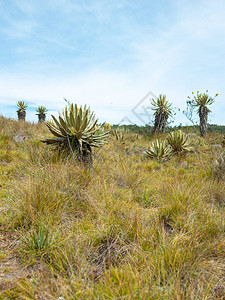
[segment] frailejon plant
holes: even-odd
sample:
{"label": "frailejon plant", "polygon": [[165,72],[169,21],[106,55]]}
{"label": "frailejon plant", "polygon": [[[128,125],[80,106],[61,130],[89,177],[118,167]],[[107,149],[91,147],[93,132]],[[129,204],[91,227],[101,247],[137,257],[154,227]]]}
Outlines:
{"label": "frailejon plant", "polygon": [[23,101],[18,101],[16,105],[18,109],[17,111],[18,119],[19,120],[25,121],[26,113],[27,104]]}
{"label": "frailejon plant", "polygon": [[179,153],[177,152],[191,151],[193,150],[193,146],[192,148],[191,143],[192,142],[189,138],[187,134],[186,134],[180,130],[174,132],[172,132],[168,134],[167,139],[168,144],[170,145],[173,151],[174,152]]}
{"label": "frailejon plant", "polygon": [[115,136],[116,140],[119,141],[124,141],[125,139],[124,132],[120,130],[116,129],[115,129],[111,131],[112,135]]}
{"label": "frailejon plant", "polygon": [[151,102],[152,108],[151,108],[154,112],[155,120],[154,122],[153,133],[163,133],[167,123],[169,117],[173,115],[173,113],[171,107],[172,104],[167,101],[166,99],[166,95],[159,95],[159,97],[155,100],[156,99],[152,99],[152,104]]}
{"label": "frailejon plant", "polygon": [[208,105],[210,105],[214,103],[215,101],[215,99],[218,95],[217,93],[214,97],[214,98],[210,97],[207,93],[208,93],[208,90],[206,90],[206,93],[200,93],[198,90],[196,95],[195,96],[193,91],[192,94],[193,100],[189,95],[188,98],[189,100],[186,102],[190,105],[197,108],[197,112],[199,116],[200,122],[200,134],[203,138],[206,134],[207,130],[207,123],[208,115],[211,111],[208,107]]}
{"label": "frailejon plant", "polygon": [[172,150],[168,145],[166,141],[155,140],[157,141],[152,142],[146,151],[146,155],[152,159],[156,159],[159,163],[160,162],[167,159],[171,157],[172,153]]}
{"label": "frailejon plant", "polygon": [[52,115],[53,122],[47,121],[46,124],[48,128],[55,137],[42,139],[44,140],[41,141],[47,144],[55,146],[62,152],[66,153],[67,155],[71,154],[80,160],[86,163],[90,163],[93,161],[92,154],[92,147],[101,147],[106,143],[106,139],[109,133],[105,132],[101,134],[97,134],[97,132],[104,124],[97,126],[98,121],[95,117],[94,112],[91,112],[90,108],[85,105],[83,109],[82,106],[78,107],[77,104],[72,104],[63,109],[61,115],[59,112],[59,118],[57,119]]}
{"label": "frailejon plant", "polygon": [[40,123],[45,122],[47,110],[46,107],[42,106],[38,106],[38,108],[36,110],[37,114],[35,115],[38,115],[38,122]]}

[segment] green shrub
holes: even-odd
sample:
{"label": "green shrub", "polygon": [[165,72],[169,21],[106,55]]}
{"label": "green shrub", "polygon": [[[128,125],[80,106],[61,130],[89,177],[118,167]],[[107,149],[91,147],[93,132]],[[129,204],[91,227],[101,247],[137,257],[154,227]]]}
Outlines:
{"label": "green shrub", "polygon": [[104,145],[106,141],[106,137],[108,136],[108,131],[101,134],[96,133],[104,124],[97,126],[97,121],[93,112],[85,105],[83,109],[82,107],[77,107],[76,104],[72,104],[66,107],[59,116],[58,120],[52,115],[54,123],[47,121],[46,124],[48,128],[55,137],[51,138],[46,138],[41,141],[49,145],[57,146],[60,151],[69,154],[71,154],[80,160],[84,162],[92,162],[92,151],[91,147],[100,147]]}
{"label": "green shrub", "polygon": [[152,142],[147,151],[146,150],[146,155],[152,159],[156,159],[159,163],[160,162],[169,158],[172,154],[171,148],[168,145],[165,141],[155,140],[157,141]]}
{"label": "green shrub", "polygon": [[172,132],[168,134],[167,139],[168,143],[171,147],[173,151],[173,152],[177,152],[192,151],[193,149],[192,145],[191,147],[191,142],[187,134],[186,134],[180,130],[177,131],[173,132]]}

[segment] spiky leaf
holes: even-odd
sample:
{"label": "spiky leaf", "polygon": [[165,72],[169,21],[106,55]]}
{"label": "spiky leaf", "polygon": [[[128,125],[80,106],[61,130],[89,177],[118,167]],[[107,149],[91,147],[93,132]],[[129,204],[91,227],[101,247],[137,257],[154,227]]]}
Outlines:
{"label": "spiky leaf", "polygon": [[174,152],[191,151],[193,150],[193,147],[191,146],[191,142],[187,134],[186,134],[180,130],[177,131],[173,132],[172,132],[168,134],[167,139],[169,145],[170,145]]}
{"label": "spiky leaf", "polygon": [[156,159],[159,163],[160,162],[163,160],[167,159],[172,155],[172,151],[171,149],[165,141],[155,140],[157,141],[152,142],[149,147],[147,151],[146,149],[146,155],[152,159]]}

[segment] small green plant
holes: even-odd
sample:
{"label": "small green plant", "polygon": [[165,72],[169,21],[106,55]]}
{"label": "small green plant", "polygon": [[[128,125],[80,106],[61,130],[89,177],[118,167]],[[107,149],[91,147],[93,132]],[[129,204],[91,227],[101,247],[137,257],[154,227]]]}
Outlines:
{"label": "small green plant", "polygon": [[166,141],[155,140],[157,141],[152,142],[147,151],[146,150],[146,155],[152,159],[156,159],[159,163],[160,162],[169,158],[172,154],[171,148],[170,148],[166,142]]}
{"label": "small green plant", "polygon": [[57,234],[55,233],[51,233],[47,227],[40,223],[38,223],[37,227],[31,230],[26,236],[22,238],[22,240],[28,250],[31,251],[39,252],[40,251],[45,252],[49,252],[49,251],[52,247],[54,244],[56,237]]}
{"label": "small green plant", "polygon": [[177,152],[192,151],[193,149],[192,145],[191,147],[191,142],[187,134],[186,134],[180,130],[174,132],[172,132],[168,134],[167,139],[168,143],[171,147],[173,151],[174,152],[179,153]]}
{"label": "small green plant", "polygon": [[38,106],[38,108],[36,110],[37,114],[35,115],[38,115],[38,119],[39,123],[45,122],[46,116],[46,114],[48,110],[47,111],[46,107],[42,106]]}
{"label": "small green plant", "polygon": [[218,182],[224,179],[225,175],[225,152],[222,152],[217,159],[214,160],[212,166],[212,172],[214,179],[218,181]]}
{"label": "small green plant", "polygon": [[18,120],[20,120],[25,121],[26,113],[26,109],[28,105],[23,101],[18,101],[16,105],[18,109],[17,112],[18,116]]}
{"label": "small green plant", "polygon": [[84,108],[80,107],[79,108],[76,104],[72,104],[66,107],[59,116],[58,120],[52,115],[54,123],[47,121],[46,124],[50,132],[56,137],[50,138],[46,138],[41,141],[49,145],[57,146],[59,150],[67,154],[71,154],[80,160],[86,163],[91,163],[93,160],[92,155],[92,151],[91,147],[101,147],[106,143],[106,139],[109,133],[105,132],[101,134],[97,134],[100,128],[104,126],[104,123],[97,127],[97,121],[93,112],[85,105]]}

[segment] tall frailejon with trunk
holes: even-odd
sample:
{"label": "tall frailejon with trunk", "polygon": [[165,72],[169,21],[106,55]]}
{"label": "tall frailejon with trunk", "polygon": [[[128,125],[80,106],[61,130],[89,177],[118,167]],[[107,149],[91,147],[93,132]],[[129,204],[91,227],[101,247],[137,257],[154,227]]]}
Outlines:
{"label": "tall frailejon with trunk", "polygon": [[45,122],[47,110],[46,107],[42,106],[39,106],[36,110],[37,114],[35,115],[38,115],[38,122],[41,123]]}
{"label": "tall frailejon with trunk", "polygon": [[154,122],[153,133],[163,133],[167,124],[168,120],[169,117],[172,116],[173,113],[172,112],[171,105],[173,105],[166,100],[166,95],[159,95],[159,97],[155,100],[156,99],[152,99],[152,110],[155,111],[154,114],[155,118]]}
{"label": "tall frailejon with trunk", "polygon": [[26,116],[26,112],[27,104],[23,101],[19,101],[18,100],[17,105],[18,111],[17,109],[18,120],[20,120],[25,121]]}
{"label": "tall frailejon with trunk", "polygon": [[213,104],[215,101],[215,99],[218,95],[217,93],[214,97],[214,98],[210,97],[207,93],[208,93],[208,90],[206,90],[206,93],[200,93],[198,90],[196,95],[194,95],[194,92],[192,92],[193,98],[192,100],[191,97],[188,96],[188,103],[197,108],[197,112],[199,116],[200,122],[200,134],[203,138],[206,134],[208,125],[207,123],[208,119],[208,114],[212,111],[206,106]]}

